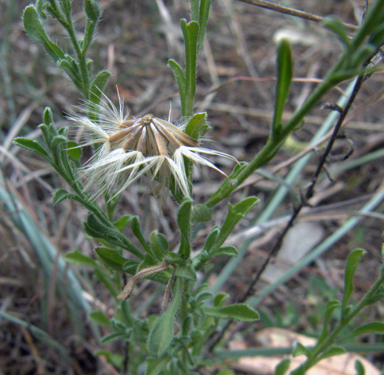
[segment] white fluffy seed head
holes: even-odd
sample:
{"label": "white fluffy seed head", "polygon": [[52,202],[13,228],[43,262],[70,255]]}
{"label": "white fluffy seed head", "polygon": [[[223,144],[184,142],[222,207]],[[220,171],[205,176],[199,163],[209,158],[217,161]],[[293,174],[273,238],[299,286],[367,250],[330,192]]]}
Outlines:
{"label": "white fluffy seed head", "polygon": [[[189,136],[179,127],[174,125],[170,122],[157,118],[150,114],[137,119],[130,117],[128,112],[124,110],[124,105],[119,97],[119,109],[115,107],[111,100],[103,94],[100,104],[86,103],[82,108],[84,114],[71,113],[67,118],[77,126],[83,127],[86,140],[81,146],[96,144],[100,145],[95,153],[86,163],[83,170],[88,179],[85,188],[94,196],[98,196],[108,192],[110,197],[119,194],[137,180],[145,176],[150,179],[150,187],[157,197],[164,198],[165,192],[169,188],[172,178],[177,189],[186,197],[190,197],[189,183],[184,164],[184,157],[197,165],[205,165],[224,174],[221,170],[201,155],[202,154],[218,156],[231,159],[237,162],[235,158],[224,153],[200,147],[199,141]],[[155,192],[160,188],[160,195]]]}

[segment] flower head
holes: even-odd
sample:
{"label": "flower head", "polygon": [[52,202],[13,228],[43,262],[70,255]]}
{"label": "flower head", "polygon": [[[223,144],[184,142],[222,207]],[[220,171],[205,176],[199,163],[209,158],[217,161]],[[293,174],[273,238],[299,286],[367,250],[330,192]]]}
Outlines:
{"label": "flower head", "polygon": [[[116,195],[120,193],[134,182],[144,176],[149,177],[153,190],[157,190],[154,184],[158,184],[162,191],[169,186],[172,178],[177,189],[186,197],[190,197],[189,183],[185,167],[184,158],[188,159],[195,164],[205,165],[224,174],[224,173],[200,154],[215,155],[237,160],[230,155],[201,147],[199,141],[184,133],[183,128],[149,114],[139,118],[132,118],[124,110],[124,105],[120,99],[118,110],[106,96],[99,106],[89,103],[88,116],[73,113],[67,118],[79,126],[84,127],[88,140],[82,145],[100,144],[100,146],[92,157],[85,164],[84,171],[89,178],[86,189],[96,196],[108,191]],[[91,120],[97,117],[97,121]]]}

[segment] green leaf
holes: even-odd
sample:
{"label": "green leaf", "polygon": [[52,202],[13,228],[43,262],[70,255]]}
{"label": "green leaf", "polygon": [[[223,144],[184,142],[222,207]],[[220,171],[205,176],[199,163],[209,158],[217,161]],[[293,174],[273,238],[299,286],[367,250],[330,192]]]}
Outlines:
{"label": "green leaf", "polygon": [[183,286],[183,282],[182,278],[176,278],[175,282],[175,286],[174,297],[172,302],[166,311],[159,317],[149,335],[147,345],[149,353],[152,357],[158,358],[162,356],[168,348],[173,340],[174,334],[174,322],[176,314],[180,306],[182,300]]}
{"label": "green leaf", "polygon": [[90,20],[96,22],[99,18],[101,13],[98,4],[99,3],[95,0],[85,0],[83,1],[84,7],[84,9],[87,16]]}
{"label": "green leaf", "polygon": [[209,12],[210,8],[211,0],[201,0],[200,5],[199,24],[199,28],[197,46],[197,51],[198,53],[203,44],[205,36],[206,29],[209,17]]}
{"label": "green leaf", "polygon": [[308,349],[303,345],[300,343],[298,341],[293,349],[292,354],[293,357],[296,357],[300,355],[304,355],[309,359],[313,358],[312,357],[312,355],[309,349]]}
{"label": "green leaf", "polygon": [[191,251],[190,242],[190,229],[192,205],[193,201],[189,198],[185,198],[179,208],[177,215],[177,223],[180,230],[181,238],[181,242],[179,251],[179,255],[186,259],[188,259],[190,255],[190,249]]}
{"label": "green leaf", "polygon": [[70,0],[58,0],[60,7],[67,19],[71,19],[71,5]]}
{"label": "green leaf", "polygon": [[278,136],[280,132],[281,128],[281,123],[283,112],[285,105],[286,101],[288,97],[293,72],[291,50],[290,44],[288,40],[282,39],[278,45],[277,64],[277,80],[275,94],[275,106],[273,122],[272,128],[275,135]]}
{"label": "green leaf", "polygon": [[203,292],[198,295],[196,299],[196,303],[197,305],[201,305],[205,300],[210,299],[213,297],[212,293],[208,292]]}
{"label": "green leaf", "polygon": [[146,375],[158,375],[161,371],[165,369],[166,365],[170,362],[171,358],[169,355],[165,354],[160,358],[148,358],[147,361],[147,366]]}
{"label": "green leaf", "polygon": [[58,205],[58,204],[67,199],[71,199],[73,196],[74,195],[69,193],[64,189],[60,188],[55,191],[55,192],[52,199],[52,202],[54,206]]}
{"label": "green leaf", "polygon": [[77,68],[76,62],[72,59],[73,60],[72,62],[68,61],[68,56],[66,55],[67,58],[58,60],[57,63],[58,66],[65,71],[65,72],[76,86],[79,91],[83,91],[82,82],[79,72]]}
{"label": "green leaf", "polygon": [[[44,111],[43,116],[44,124],[48,126],[54,123],[52,111],[50,107],[46,107]],[[57,132],[55,128],[53,128],[53,135],[57,135]]]}
{"label": "green leaf", "polygon": [[95,260],[88,256],[83,254],[77,250],[73,250],[75,251],[70,252],[65,255],[65,260],[69,262],[70,263],[81,266],[90,266],[95,268],[99,266],[98,265]]}
{"label": "green leaf", "polygon": [[349,254],[346,265],[345,269],[344,282],[344,294],[342,304],[342,309],[343,315],[346,308],[351,295],[354,289],[353,285],[353,281],[354,275],[359,264],[366,251],[362,249],[356,249]]}
{"label": "green leaf", "polygon": [[214,306],[217,307],[222,307],[225,302],[229,297],[229,295],[225,293],[219,293],[221,294],[217,294],[214,299]]}
{"label": "green leaf", "polygon": [[146,242],[142,234],[140,226],[140,222],[138,216],[133,216],[131,222],[131,229],[133,233],[139,241],[145,250],[145,252],[150,254],[153,255],[153,254],[150,248]]}
{"label": "green leaf", "polygon": [[82,157],[82,152],[81,148],[76,142],[72,141],[68,141],[67,144],[67,151],[69,155],[72,159],[76,161],[80,161],[81,155]]}
{"label": "green leaf", "polygon": [[212,317],[223,319],[235,319],[239,321],[249,322],[257,320],[260,318],[258,313],[245,304],[236,304],[223,307],[215,307],[211,308],[206,306],[204,309],[205,314]]}
{"label": "green leaf", "polygon": [[231,369],[225,368],[227,369],[224,369],[220,371],[217,373],[215,374],[218,375],[236,375],[236,373]]}
{"label": "green leaf", "polygon": [[37,141],[25,138],[20,137],[13,139],[13,144],[18,146],[22,148],[35,153],[41,156],[50,163],[52,162],[52,159],[48,153]]}
{"label": "green leaf", "polygon": [[204,247],[203,249],[208,252],[210,252],[211,248],[215,245],[216,242],[219,237],[220,233],[220,227],[218,226],[214,226],[212,229],[211,233],[208,236],[204,245]]}
{"label": "green leaf", "polygon": [[109,327],[111,328],[112,326],[110,321],[106,316],[101,310],[97,310],[99,311],[94,311],[89,314],[90,319],[97,324],[100,325],[104,326]]}
{"label": "green leaf", "polygon": [[156,230],[151,233],[150,238],[150,242],[151,248],[154,254],[159,261],[163,260],[165,255],[168,253],[169,247],[168,241],[164,235],[160,233]]}
{"label": "green leaf", "polygon": [[102,344],[106,344],[120,338],[124,337],[124,333],[122,332],[114,332],[105,336],[100,340]]}
{"label": "green leaf", "polygon": [[197,279],[196,272],[191,264],[186,264],[178,267],[176,269],[174,274],[177,276],[194,281],[198,280]]}
{"label": "green leaf", "polygon": [[287,358],[283,360],[276,366],[275,373],[275,375],[284,375],[288,370],[290,366],[291,362],[291,360]]}
{"label": "green leaf", "polygon": [[[104,356],[109,364],[121,370],[124,368],[124,363],[125,359],[124,356],[118,353],[112,353],[107,350],[99,350],[95,352],[96,357],[97,356]],[[107,337],[106,335],[102,340]],[[113,340],[108,340],[111,341]]]}
{"label": "green leaf", "polygon": [[26,32],[34,39],[42,43],[45,49],[55,61],[64,58],[64,52],[54,43],[49,39],[40,21],[38,13],[36,9],[33,5],[29,5],[24,9],[23,18],[23,24]]}
{"label": "green leaf", "polygon": [[322,333],[318,341],[318,345],[321,345],[327,337],[328,335],[328,326],[334,310],[340,306],[342,304],[338,301],[329,301],[328,303],[325,314]]}
{"label": "green leaf", "polygon": [[106,268],[119,271],[123,271],[123,267],[127,261],[128,260],[122,257],[114,250],[102,247],[99,247],[95,249],[95,250],[99,259],[103,264]]}
{"label": "green leaf", "polygon": [[380,322],[370,322],[372,323],[368,323],[359,327],[353,331],[353,335],[356,336],[367,333],[384,334],[384,323]]}
{"label": "green leaf", "polygon": [[127,214],[128,215],[124,215],[121,217],[114,223],[117,228],[119,231],[123,231],[127,225],[132,219],[132,216]]}
{"label": "green leaf", "polygon": [[[185,133],[193,138],[198,139],[205,134],[208,129],[211,128],[207,125],[206,121],[207,117],[207,112],[202,112],[204,113],[198,113],[192,116],[190,120],[188,122],[185,129]],[[210,211],[211,212],[213,211],[207,207]],[[211,215],[212,217],[212,212]]]}
{"label": "green leaf", "polygon": [[221,197],[221,195],[227,191],[230,188],[237,185],[238,181],[237,178],[240,173],[248,166],[248,163],[244,162],[239,162],[241,163],[236,164],[231,174],[227,177],[223,183],[219,188],[211,197],[207,203],[208,206],[211,207],[209,203],[214,200]]}
{"label": "green leaf", "polygon": [[228,206],[228,213],[225,221],[221,229],[220,235],[216,243],[216,248],[222,245],[230,234],[237,223],[260,201],[257,197],[248,197],[241,202],[234,206],[230,204]]}
{"label": "green leaf", "polygon": [[199,30],[199,26],[198,22],[194,21],[187,22],[184,18],[180,20],[181,26],[183,32],[185,45],[186,66],[185,71],[185,90],[186,96],[185,113],[183,113],[183,116],[191,116],[193,113],[193,102],[196,89],[196,85],[197,49],[197,39]]}
{"label": "green leaf", "polygon": [[349,47],[351,39],[349,38],[348,33],[343,23],[343,22],[336,18],[332,17],[326,17],[322,22],[323,26],[333,32],[338,38],[345,47]]}
{"label": "green leaf", "polygon": [[221,255],[236,257],[238,256],[238,250],[233,246],[225,246],[223,247],[222,247],[217,250],[211,252],[210,254],[210,258]]}
{"label": "green leaf", "polygon": [[96,76],[92,82],[90,88],[90,95],[89,97],[91,102],[95,104],[99,104],[102,94],[105,85],[108,79],[111,74],[109,71],[103,70],[96,75]]}
{"label": "green leaf", "polygon": [[355,363],[355,370],[357,371],[356,375],[365,375],[365,369],[362,363],[358,360],[356,360]]}
{"label": "green leaf", "polygon": [[124,264],[122,268],[124,272],[135,275],[134,274],[136,273],[136,269],[137,269],[140,263],[138,261],[134,260],[127,260]]}
{"label": "green leaf", "polygon": [[186,264],[188,260],[182,257],[178,254],[176,253],[168,252],[164,259],[165,260],[172,264],[180,265],[184,265]]}
{"label": "green leaf", "polygon": [[174,76],[178,85],[182,109],[182,113],[185,113],[186,93],[186,82],[184,72],[180,65],[174,60],[170,59],[167,64],[172,70]]}
{"label": "green leaf", "polygon": [[326,349],[321,356],[317,358],[316,362],[318,362],[322,360],[333,356],[337,356],[342,355],[346,353],[346,351],[343,347],[339,346],[333,346],[333,347]]}
{"label": "green leaf", "polygon": [[47,15],[47,13],[45,7],[46,5],[45,0],[37,0],[36,3],[36,8],[38,13],[41,18],[46,19]]}

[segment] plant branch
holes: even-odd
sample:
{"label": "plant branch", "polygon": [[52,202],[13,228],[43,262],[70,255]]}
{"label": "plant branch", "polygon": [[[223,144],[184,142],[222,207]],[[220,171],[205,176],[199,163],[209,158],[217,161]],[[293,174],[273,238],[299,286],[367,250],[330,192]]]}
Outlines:
{"label": "plant branch", "polygon": [[[238,0],[245,3],[246,3],[264,8],[285,14],[304,19],[317,22],[322,22],[325,18],[314,14],[303,11],[290,8],[280,5],[272,3],[268,1],[260,0]],[[359,26],[348,23],[343,23],[345,27],[352,31],[356,31]]]}

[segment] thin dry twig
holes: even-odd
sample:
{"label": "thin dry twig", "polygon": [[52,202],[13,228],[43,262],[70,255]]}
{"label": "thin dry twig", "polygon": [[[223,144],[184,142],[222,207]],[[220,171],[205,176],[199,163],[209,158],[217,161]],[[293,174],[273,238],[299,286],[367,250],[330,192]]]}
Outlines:
{"label": "thin dry twig", "polygon": [[[264,8],[275,11],[281,13],[308,20],[318,22],[322,22],[325,18],[308,12],[295,9],[272,3],[268,1],[260,0],[238,0],[245,3],[246,3]],[[343,23],[345,27],[352,31],[356,31],[358,28],[358,26],[351,24],[347,23]]]}

